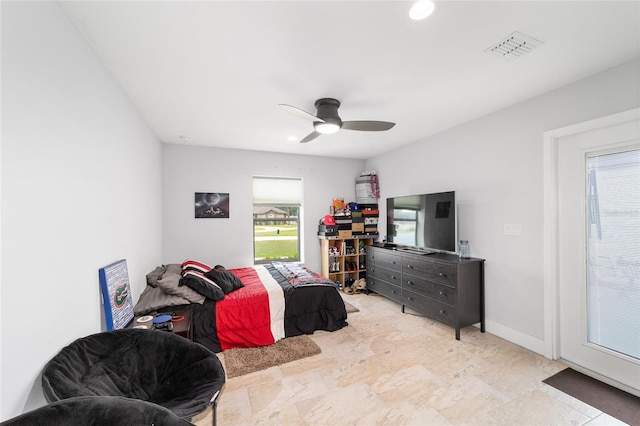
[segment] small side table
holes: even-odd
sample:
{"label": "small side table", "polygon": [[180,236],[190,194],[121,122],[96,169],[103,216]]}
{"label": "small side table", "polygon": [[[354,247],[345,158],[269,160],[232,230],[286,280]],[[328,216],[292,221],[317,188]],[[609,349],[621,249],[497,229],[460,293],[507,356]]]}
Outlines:
{"label": "small side table", "polygon": [[190,340],[193,340],[193,325],[192,310],[185,310],[183,311],[176,311],[174,318],[178,318],[182,317],[184,318],[178,321],[173,321],[173,333],[177,334]]}
{"label": "small side table", "polygon": [[[193,321],[192,314],[191,310],[182,310],[180,311],[175,311],[173,318],[177,319],[182,318],[183,319],[172,321],[173,327],[173,333],[181,336],[190,340],[193,340]],[[136,316],[126,328],[132,328],[136,326],[141,324],[136,321],[142,316]]]}

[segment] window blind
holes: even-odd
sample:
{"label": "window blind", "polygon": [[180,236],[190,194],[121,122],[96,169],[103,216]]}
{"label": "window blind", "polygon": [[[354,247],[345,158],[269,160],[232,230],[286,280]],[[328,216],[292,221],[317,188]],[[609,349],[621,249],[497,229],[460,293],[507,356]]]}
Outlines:
{"label": "window blind", "polygon": [[640,150],[636,149],[608,154],[595,155],[587,158],[587,204],[586,212],[588,220],[587,271],[588,341],[640,360],[640,284],[638,280],[640,268]]}
{"label": "window blind", "polygon": [[253,204],[273,205],[284,206],[282,205],[300,206],[302,203],[302,179],[298,178],[253,177]]}

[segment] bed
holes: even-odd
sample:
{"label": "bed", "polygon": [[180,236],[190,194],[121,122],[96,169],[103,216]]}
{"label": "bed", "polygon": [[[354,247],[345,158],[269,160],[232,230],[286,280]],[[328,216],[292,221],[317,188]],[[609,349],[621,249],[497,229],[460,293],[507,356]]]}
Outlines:
{"label": "bed", "polygon": [[159,313],[171,313],[187,309],[192,310],[193,326],[193,340],[216,352],[234,348],[255,347],[269,345],[283,338],[312,333],[317,330],[336,331],[347,325],[347,315],[345,305],[335,283],[300,264],[281,262],[227,270],[219,265],[213,267],[198,261],[188,260],[180,264],[160,265],[147,275],[147,285],[134,308],[135,316]]}

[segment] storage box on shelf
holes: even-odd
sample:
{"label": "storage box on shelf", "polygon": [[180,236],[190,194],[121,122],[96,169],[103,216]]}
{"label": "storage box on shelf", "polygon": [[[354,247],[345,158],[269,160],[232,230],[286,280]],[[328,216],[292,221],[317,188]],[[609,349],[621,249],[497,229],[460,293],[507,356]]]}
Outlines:
{"label": "storage box on shelf", "polygon": [[359,204],[370,204],[377,203],[379,195],[375,190],[377,187],[377,177],[373,174],[365,174],[367,175],[362,175],[356,179],[356,202]]}
{"label": "storage box on shelf", "polygon": [[363,232],[367,235],[377,235],[378,231],[377,225],[378,227],[379,213],[378,204],[360,204],[360,211],[362,215],[363,223],[364,227]]}
{"label": "storage box on shelf", "polygon": [[348,238],[335,238],[319,236],[321,244],[321,271],[322,275],[339,284],[343,289],[346,281],[351,279],[355,281],[361,278],[366,278],[366,252],[365,248],[373,244],[373,238],[364,236],[359,237],[355,236]]}
{"label": "storage box on shelf", "polygon": [[364,233],[364,219],[363,215],[361,211],[352,211],[351,213],[352,225],[352,231],[353,235],[363,235]]}
{"label": "storage box on shelf", "polygon": [[338,226],[336,225],[328,225],[320,224],[318,227],[318,236],[327,237],[334,237],[338,236]]}
{"label": "storage box on shelf", "polygon": [[338,238],[352,238],[352,219],[350,214],[344,213],[334,214],[334,218],[336,225],[338,228]]}

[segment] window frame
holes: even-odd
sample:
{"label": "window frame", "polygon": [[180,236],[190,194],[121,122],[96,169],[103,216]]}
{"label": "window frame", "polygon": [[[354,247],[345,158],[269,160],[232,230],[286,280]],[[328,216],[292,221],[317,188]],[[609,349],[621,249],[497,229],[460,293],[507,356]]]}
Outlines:
{"label": "window frame", "polygon": [[[277,261],[298,262],[302,261],[302,246],[303,242],[301,217],[303,208],[302,201],[302,178],[288,177],[254,176],[253,179],[254,184],[253,191],[253,254],[254,264],[267,264],[273,261]],[[274,225],[279,222],[284,223],[295,223],[296,227],[296,247],[297,257],[293,258],[271,258],[257,259],[256,252],[256,226],[261,222],[274,222]],[[261,202],[256,202],[256,179],[270,181],[270,188],[276,186],[278,181],[282,182],[285,181],[297,181],[299,188],[299,197],[293,197],[288,194],[284,199],[291,200],[295,202],[283,202],[275,197],[270,200],[262,194],[257,194]],[[297,208],[297,215],[280,218],[256,217],[256,207]],[[258,189],[260,188],[260,184],[258,184]]]}

